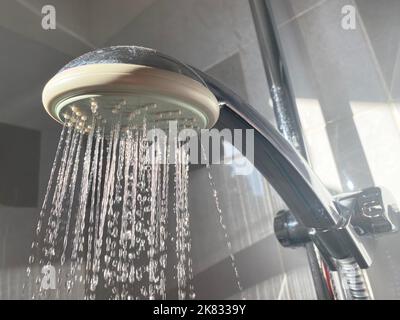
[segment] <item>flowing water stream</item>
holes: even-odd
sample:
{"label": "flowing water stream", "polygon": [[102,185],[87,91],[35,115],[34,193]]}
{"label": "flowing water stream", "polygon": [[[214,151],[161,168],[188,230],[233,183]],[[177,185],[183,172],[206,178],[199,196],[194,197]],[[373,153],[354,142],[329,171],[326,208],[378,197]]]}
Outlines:
{"label": "flowing water stream", "polygon": [[[126,124],[121,122],[121,114],[116,113],[114,119],[106,121],[94,109],[91,117],[83,117],[76,111],[65,115],[66,121],[61,134],[36,230],[27,272],[28,277],[35,277],[33,298],[39,299],[48,298],[51,279],[43,286],[43,275],[33,275],[32,270],[38,266],[51,271],[54,267],[56,278],[56,297],[60,297],[60,291],[65,290],[70,294],[76,286],[84,287],[85,299],[107,298],[116,299],[166,299],[169,288],[175,288],[178,299],[192,299],[196,297],[193,282],[193,265],[191,255],[190,217],[188,204],[189,156],[187,142],[165,137],[148,139],[147,133],[150,126],[145,117],[140,125],[134,122]],[[239,290],[242,289],[230,241],[222,215],[217,193],[210,169],[207,164],[211,188],[215,199],[220,223],[227,243]],[[167,281],[175,281],[174,285],[167,286]],[[167,268],[174,270],[172,277]]]}

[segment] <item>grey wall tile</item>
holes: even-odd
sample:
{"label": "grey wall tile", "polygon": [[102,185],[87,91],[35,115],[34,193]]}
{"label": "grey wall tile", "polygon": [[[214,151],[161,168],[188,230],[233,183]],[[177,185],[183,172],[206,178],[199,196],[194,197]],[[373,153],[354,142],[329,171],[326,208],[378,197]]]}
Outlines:
{"label": "grey wall tile", "polygon": [[240,53],[236,53],[219,63],[218,63],[205,71],[210,75],[217,79],[244,99],[248,102],[248,96],[245,83],[244,74],[243,68],[241,60]]}
{"label": "grey wall tile", "polygon": [[275,22],[280,25],[312,8],[316,5],[322,2],[324,0],[266,0],[270,2],[273,11]]}
{"label": "grey wall tile", "polygon": [[154,48],[203,70],[208,69],[236,53],[240,53],[246,89],[249,103],[268,119],[273,120],[273,113],[268,104],[268,93],[266,79],[260,54],[249,5],[247,1],[237,0],[170,0],[168,1],[158,1],[142,12],[139,16],[116,35],[108,41],[107,45],[140,45]]}
{"label": "grey wall tile", "polygon": [[[2,46],[2,53],[0,56],[0,71],[2,75],[7,75],[7,79],[4,79],[0,88],[0,94],[3,103],[0,107],[0,111],[6,104],[5,103],[22,95],[26,92],[30,92],[32,87],[36,87],[39,83],[41,90],[48,79],[54,75],[70,58],[66,55],[22,36],[0,27],[0,39]],[[41,105],[40,99],[36,104]]]}
{"label": "grey wall tile", "polygon": [[[373,49],[375,53],[385,81],[388,88],[391,88],[394,72],[399,72],[395,69],[396,61],[398,58],[400,39],[399,32],[400,26],[400,22],[399,18],[400,14],[400,2],[396,0],[385,0],[381,1],[367,0],[355,0],[358,10],[360,16],[364,25]],[[357,26],[361,29],[361,25]]]}
{"label": "grey wall tile", "polygon": [[39,131],[24,128],[0,123],[0,150],[3,150],[0,154],[0,205],[6,206],[23,207],[35,207],[38,205],[39,185],[39,168],[41,147],[40,143],[41,139]]}
{"label": "grey wall tile", "polygon": [[281,27],[279,31],[296,97],[301,98],[313,99],[319,102],[326,125],[328,137],[338,170],[343,189],[347,191],[349,179],[353,184],[353,188],[361,188],[373,184],[367,161],[353,119],[351,105],[352,101],[386,101],[386,96],[366,40],[361,30],[346,31],[341,28],[341,8],[348,2],[342,1],[328,1],[310,11],[294,21]]}
{"label": "grey wall tile", "polygon": [[[386,101],[387,97],[373,59],[370,48],[365,38],[363,31],[359,29],[353,30],[344,30],[341,26],[341,9],[344,5],[348,4],[348,0],[339,0],[337,1],[328,1],[298,19],[297,23],[302,33],[307,52],[310,58],[312,68],[315,76],[320,86],[329,87],[331,91],[335,91],[339,94],[345,94],[350,100],[373,101]],[[331,86],[331,84],[335,79],[342,84],[341,91]],[[286,27],[291,28],[288,24]]]}

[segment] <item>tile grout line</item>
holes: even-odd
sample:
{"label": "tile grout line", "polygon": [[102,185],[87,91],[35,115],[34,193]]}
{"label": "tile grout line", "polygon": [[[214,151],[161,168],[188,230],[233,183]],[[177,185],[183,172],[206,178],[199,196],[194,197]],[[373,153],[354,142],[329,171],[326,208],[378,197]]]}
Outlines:
{"label": "tile grout line", "polygon": [[301,17],[314,9],[315,9],[326,2],[328,0],[322,0],[320,1],[298,13],[296,15],[281,23],[277,26],[277,29],[280,29],[293,21]]}

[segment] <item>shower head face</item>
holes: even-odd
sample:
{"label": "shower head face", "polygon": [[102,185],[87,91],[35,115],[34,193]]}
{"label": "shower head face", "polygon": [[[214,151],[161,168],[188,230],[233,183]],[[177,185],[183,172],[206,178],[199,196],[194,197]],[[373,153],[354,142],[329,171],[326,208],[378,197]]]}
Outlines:
{"label": "shower head face", "polygon": [[181,101],[170,100],[165,97],[159,97],[152,95],[136,94],[122,94],[98,93],[92,94],[80,95],[65,99],[56,105],[54,112],[54,116],[58,121],[67,123],[67,124],[80,126],[84,129],[90,129],[91,120],[93,116],[97,116],[104,123],[106,127],[110,127],[116,120],[120,123],[121,127],[142,128],[145,122],[148,129],[155,128],[168,129],[168,126],[171,121],[176,121],[178,128],[185,128],[202,129],[208,127],[208,118],[191,105],[186,104]]}
{"label": "shower head face", "polygon": [[134,47],[112,47],[89,53],[78,58],[67,65],[46,84],[43,93],[43,103],[48,113],[56,120],[60,122],[71,122],[71,114],[75,123],[81,125],[82,129],[88,129],[87,124],[91,123],[90,119],[95,115],[100,117],[105,122],[111,122],[117,118],[123,126],[141,127],[145,121],[149,127],[158,128],[167,127],[170,121],[177,121],[179,127],[188,127],[196,129],[211,128],[217,120],[219,115],[219,105],[215,97],[193,70],[171,58],[161,55],[150,49]]}
{"label": "shower head face", "polygon": [[[81,119],[90,123],[90,117],[94,114],[98,115],[107,122],[113,119],[119,119],[122,127],[132,126],[133,127],[141,127],[145,121],[149,127],[166,128],[170,121],[177,121],[178,125],[184,127],[190,127],[196,129],[207,128],[208,120],[204,114],[198,111],[190,105],[160,97],[141,95],[116,95],[104,93],[106,94],[84,95],[68,99],[59,104],[58,119],[70,120],[69,114],[76,112]],[[67,119],[64,118],[67,114]]]}

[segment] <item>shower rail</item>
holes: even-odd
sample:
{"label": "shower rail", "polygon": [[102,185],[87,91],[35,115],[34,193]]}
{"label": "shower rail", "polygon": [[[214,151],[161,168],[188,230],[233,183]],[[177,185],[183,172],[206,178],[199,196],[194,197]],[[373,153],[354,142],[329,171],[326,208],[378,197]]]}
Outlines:
{"label": "shower rail", "polygon": [[[278,130],[295,148],[303,157],[308,162],[308,157],[296,103],[287,70],[287,66],[279,40],[277,29],[270,3],[265,0],[249,0],[250,8],[252,15],[261,55],[267,80],[273,109]],[[330,273],[325,270],[326,268],[316,247],[311,243],[307,243],[305,246],[316,293],[319,299],[331,299],[334,294],[331,288],[331,284]]]}

